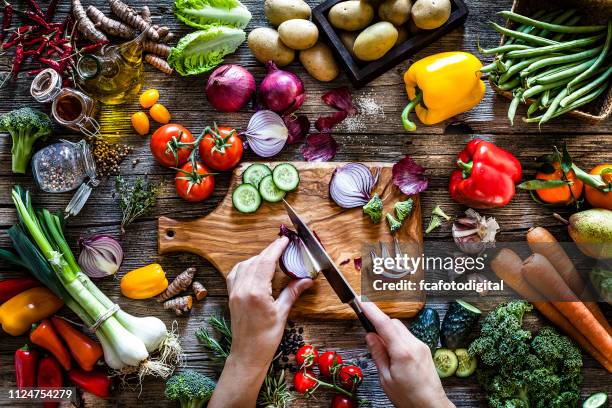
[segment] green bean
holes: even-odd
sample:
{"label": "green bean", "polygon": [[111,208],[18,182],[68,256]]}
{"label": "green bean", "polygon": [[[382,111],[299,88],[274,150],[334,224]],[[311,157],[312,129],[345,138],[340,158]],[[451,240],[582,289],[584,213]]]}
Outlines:
{"label": "green bean", "polygon": [[584,51],[569,55],[562,55],[554,57],[541,58],[537,61],[531,64],[521,72],[521,76],[529,76],[533,72],[545,67],[552,65],[562,64],[572,62],[580,61],[593,56],[598,55],[602,47],[595,48]]}
{"label": "green bean", "polygon": [[504,83],[513,76],[520,72],[522,77],[522,70],[530,65],[530,64],[548,57],[542,56],[541,57],[537,57],[522,61],[514,64],[508,69],[506,73],[500,77],[500,83]]}
{"label": "green bean", "polygon": [[510,59],[519,58],[523,58],[539,56],[561,51],[588,46],[595,43],[604,37],[604,35],[598,35],[565,42],[554,45],[533,48],[522,50],[513,50],[508,52],[504,57]]}
{"label": "green bean", "polygon": [[534,48],[527,45],[519,44],[507,44],[509,45],[504,45],[488,49],[484,49],[479,47],[478,49],[481,54],[500,54],[511,51],[522,50],[528,50]]}
{"label": "green bean", "polygon": [[560,101],[560,105],[563,107],[569,106],[571,104],[576,100],[581,97],[587,94],[591,91],[596,88],[603,83],[607,83],[607,79],[609,78],[612,73],[612,66],[603,71],[605,72],[593,81],[578,89],[572,92]]}
{"label": "green bean", "polygon": [[[543,20],[547,20],[558,14],[558,11],[551,12],[545,15],[545,11],[543,10],[539,10],[534,13],[534,18],[540,18]],[[516,30],[524,33],[528,33],[534,29],[534,27],[528,25],[522,24],[516,28]],[[504,43],[504,45],[512,44],[515,40],[514,38],[508,38]]]}
{"label": "green bean", "polygon": [[[581,62],[571,63],[566,65],[553,67],[545,71],[538,73],[526,78],[526,83],[529,88],[534,85],[538,79],[546,77],[551,75],[555,75],[568,69],[578,66]],[[565,83],[567,83],[572,79],[567,79]]]}
{"label": "green bean", "polygon": [[568,33],[590,33],[602,31],[606,29],[606,26],[602,25],[584,26],[572,26],[553,24],[536,20],[510,11],[502,11],[497,14],[512,21],[533,26],[539,28],[555,32]]}
{"label": "green bean", "polygon": [[510,104],[507,115],[510,122],[511,126],[513,126],[514,120],[515,115],[516,117],[516,112],[520,103],[523,90],[519,88],[520,89],[516,89],[513,93],[513,98]]}
{"label": "green bean", "polygon": [[[561,24],[565,23],[569,19],[573,17],[576,12],[576,9],[571,9],[564,12],[560,15],[550,21],[545,20],[540,18],[540,21],[545,22],[549,22],[553,24]],[[550,34],[550,30],[540,29],[536,34],[540,36],[545,37]],[[533,19],[539,19],[534,15],[530,17]],[[570,25],[575,25],[573,24],[567,24]]]}
{"label": "green bean", "polygon": [[499,89],[505,91],[511,90],[517,87],[521,84],[521,82],[519,78],[516,78],[511,81],[500,84],[498,86]]}
{"label": "green bean", "polygon": [[555,83],[543,85],[537,85],[529,88],[524,91],[523,96],[523,100],[529,99],[531,97],[539,94],[547,90],[556,88],[565,85],[570,80],[566,79]]}
{"label": "green bean", "polygon": [[571,81],[570,81],[567,88],[571,91],[573,86],[574,86],[581,81],[591,76],[593,72],[597,70],[603,63],[607,56],[610,48],[610,44],[612,40],[612,20],[608,20],[607,35],[605,43],[599,55],[592,65],[585,71],[581,73]]}
{"label": "green bean", "polygon": [[550,99],[552,91],[553,90],[549,89],[545,91],[544,91],[541,96],[541,103],[542,107],[548,107],[550,104],[551,99]]}
{"label": "green bean", "polygon": [[568,94],[567,88],[564,88],[558,93],[552,101],[550,105],[540,120],[540,124],[548,122],[552,117],[552,115],[558,110],[561,100]]}
{"label": "green bean", "polygon": [[[552,118],[558,117],[590,102],[594,100],[602,94],[608,88],[607,84],[601,86],[596,90],[585,96],[577,100],[570,105],[564,108],[557,110],[552,116]],[[531,118],[524,118],[523,121],[527,123],[536,123],[541,120],[542,116]]]}
{"label": "green bean", "polygon": [[[578,15],[576,16],[575,16],[566,23],[567,25],[571,25],[572,26],[577,24],[582,18],[582,16]],[[568,34],[564,33],[556,33],[551,39],[555,41],[560,41]]]}
{"label": "green bean", "polygon": [[505,73],[507,70],[507,68],[501,59],[496,58],[494,61],[496,65],[497,69],[497,71],[501,73]]}
{"label": "green bean", "polygon": [[595,59],[590,59],[586,61],[577,65],[554,74],[535,79],[534,84],[544,84],[553,83],[566,78],[574,77],[582,72],[585,72],[595,61]]}
{"label": "green bean", "polygon": [[495,62],[493,62],[484,66],[480,69],[480,72],[485,73],[489,73],[493,71],[497,68],[497,66]]}
{"label": "green bean", "polygon": [[555,45],[559,44],[558,42],[545,38],[525,33],[522,33],[518,31],[505,28],[495,23],[490,23],[493,28],[500,33],[505,35],[509,37],[520,39],[526,42],[541,45]]}
{"label": "green bean", "polygon": [[540,95],[540,97],[530,104],[527,110],[527,116],[530,117],[539,109],[541,105],[542,98]]}

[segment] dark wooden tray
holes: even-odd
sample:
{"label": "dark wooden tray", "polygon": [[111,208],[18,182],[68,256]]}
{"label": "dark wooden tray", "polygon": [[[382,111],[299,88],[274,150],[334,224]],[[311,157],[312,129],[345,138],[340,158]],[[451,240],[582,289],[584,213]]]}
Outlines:
{"label": "dark wooden tray", "polygon": [[327,0],[313,9],[313,19],[337,56],[341,65],[354,85],[360,87],[386,72],[402,61],[464,23],[468,15],[468,10],[463,0],[451,0],[451,14],[447,22],[439,28],[434,30],[422,30],[415,34],[410,36],[407,40],[391,49],[388,53],[379,60],[367,62],[354,59],[340,39],[336,31],[328,21],[327,14],[334,5],[345,0]]}

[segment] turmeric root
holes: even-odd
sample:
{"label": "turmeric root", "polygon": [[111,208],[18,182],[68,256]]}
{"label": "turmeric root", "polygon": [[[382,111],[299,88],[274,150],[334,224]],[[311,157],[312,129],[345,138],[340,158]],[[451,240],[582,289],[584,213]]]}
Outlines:
{"label": "turmeric root", "polygon": [[187,289],[191,284],[194,278],[196,271],[195,267],[190,267],[177,276],[172,282],[166,289],[165,291],[156,297],[157,302],[163,302],[179,294]]}
{"label": "turmeric root", "polygon": [[193,300],[191,295],[187,295],[173,299],[164,302],[163,306],[165,310],[173,310],[177,316],[182,316],[189,313],[191,311],[193,304]]}
{"label": "turmeric root", "polygon": [[106,35],[97,29],[94,24],[88,17],[82,5],[80,0],[72,0],[72,8],[74,16],[77,26],[78,30],[84,37],[93,42],[99,42],[108,41]]}
{"label": "turmeric root", "polygon": [[160,43],[162,43],[166,44],[170,42],[174,37],[174,35],[172,32],[168,32],[168,34],[164,37],[159,40]]}
{"label": "turmeric root", "polygon": [[108,17],[102,12],[94,6],[90,5],[86,10],[87,15],[98,29],[99,29],[110,35],[126,39],[133,39],[136,35],[134,29],[127,25],[121,22]]}
{"label": "turmeric root", "polygon": [[200,301],[206,297],[208,293],[207,289],[200,282],[196,281],[194,281],[192,285],[193,290],[196,300]]}
{"label": "turmeric root", "polygon": [[155,68],[168,75],[170,75],[174,72],[173,70],[167,62],[167,61],[160,57],[152,54],[146,54],[145,57],[145,61]]}
{"label": "turmeric root", "polygon": [[120,0],[109,0],[110,7],[112,11],[120,20],[138,30],[145,32],[148,38],[154,41],[159,41],[159,36],[152,26],[130,7]]}
{"label": "turmeric root", "polygon": [[145,5],[146,6],[141,7],[140,15],[143,19],[146,22],[150,24],[152,23],[151,13],[149,7]]}
{"label": "turmeric root", "polygon": [[165,44],[162,44],[150,41],[144,41],[143,45],[144,51],[149,53],[154,54],[163,58],[168,58],[171,48],[171,47]]}

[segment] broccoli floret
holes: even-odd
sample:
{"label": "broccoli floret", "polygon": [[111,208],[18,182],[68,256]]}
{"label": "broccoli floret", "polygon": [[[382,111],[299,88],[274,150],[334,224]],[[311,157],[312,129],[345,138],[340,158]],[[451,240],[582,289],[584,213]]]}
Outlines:
{"label": "broccoli floret", "polygon": [[386,213],[386,217],[390,230],[392,234],[399,230],[402,225],[402,223],[396,219],[390,213]]}
{"label": "broccoli floret", "polygon": [[428,233],[441,226],[443,220],[449,221],[452,218],[446,214],[441,208],[440,206],[436,206],[432,211],[432,216],[429,224],[425,232]]}
{"label": "broccoli floret", "polygon": [[382,217],[383,205],[382,201],[376,192],[367,204],[363,206],[363,212],[371,217],[372,222],[376,224],[379,223]]}
{"label": "broccoli floret", "polygon": [[171,400],[179,401],[181,408],[202,408],[210,399],[217,384],[208,377],[193,370],[187,370],[173,376],[166,382],[165,397]]}
{"label": "broccoli floret", "polygon": [[52,129],[51,119],[44,113],[35,109],[25,107],[0,115],[0,131],[8,132],[12,138],[12,171],[15,173],[25,173],[28,162],[32,154],[32,149],[36,140],[40,138],[45,138],[51,133]]}
{"label": "broccoli floret", "polygon": [[394,205],[394,209],[398,220],[402,222],[409,217],[412,211],[414,203],[413,199],[409,198],[408,200],[396,202]]}

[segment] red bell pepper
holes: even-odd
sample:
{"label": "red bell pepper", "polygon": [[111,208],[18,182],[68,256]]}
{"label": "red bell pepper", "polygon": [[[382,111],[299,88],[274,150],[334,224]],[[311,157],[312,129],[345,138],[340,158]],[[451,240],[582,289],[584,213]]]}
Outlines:
{"label": "red bell pepper", "polygon": [[69,371],[69,378],[74,384],[83,390],[99,397],[105,398],[110,395],[110,388],[112,381],[110,377],[109,377],[101,371],[97,370],[87,372],[81,369],[75,368]]}
{"label": "red bell pepper", "polygon": [[51,323],[48,319],[45,319],[37,325],[33,325],[33,329],[30,334],[30,341],[50,352],[60,363],[67,372],[71,367],[71,359],[70,354],[54,329]]}
{"label": "red bell pepper", "polygon": [[[42,388],[61,388],[63,385],[63,373],[60,365],[55,358],[51,356],[48,356],[41,359],[38,364],[37,387]],[[46,402],[42,405],[46,408],[51,408],[59,406],[59,402]]]}
{"label": "red bell pepper", "polygon": [[38,352],[29,348],[27,344],[15,351],[15,364],[16,384],[18,388],[36,387],[36,372],[38,361]]}
{"label": "red bell pepper", "polygon": [[449,186],[449,191],[452,198],[457,202],[476,209],[484,209],[502,207],[509,203],[515,194],[515,184],[520,181],[522,174],[521,164],[511,153],[498,147],[492,143],[479,139],[474,139],[468,143],[463,151],[459,153],[456,165],[460,168],[452,173]]}
{"label": "red bell pepper", "polygon": [[30,288],[42,286],[42,284],[37,280],[28,276],[23,278],[19,278],[5,279],[0,281],[0,304],[10,299],[16,295]]}

